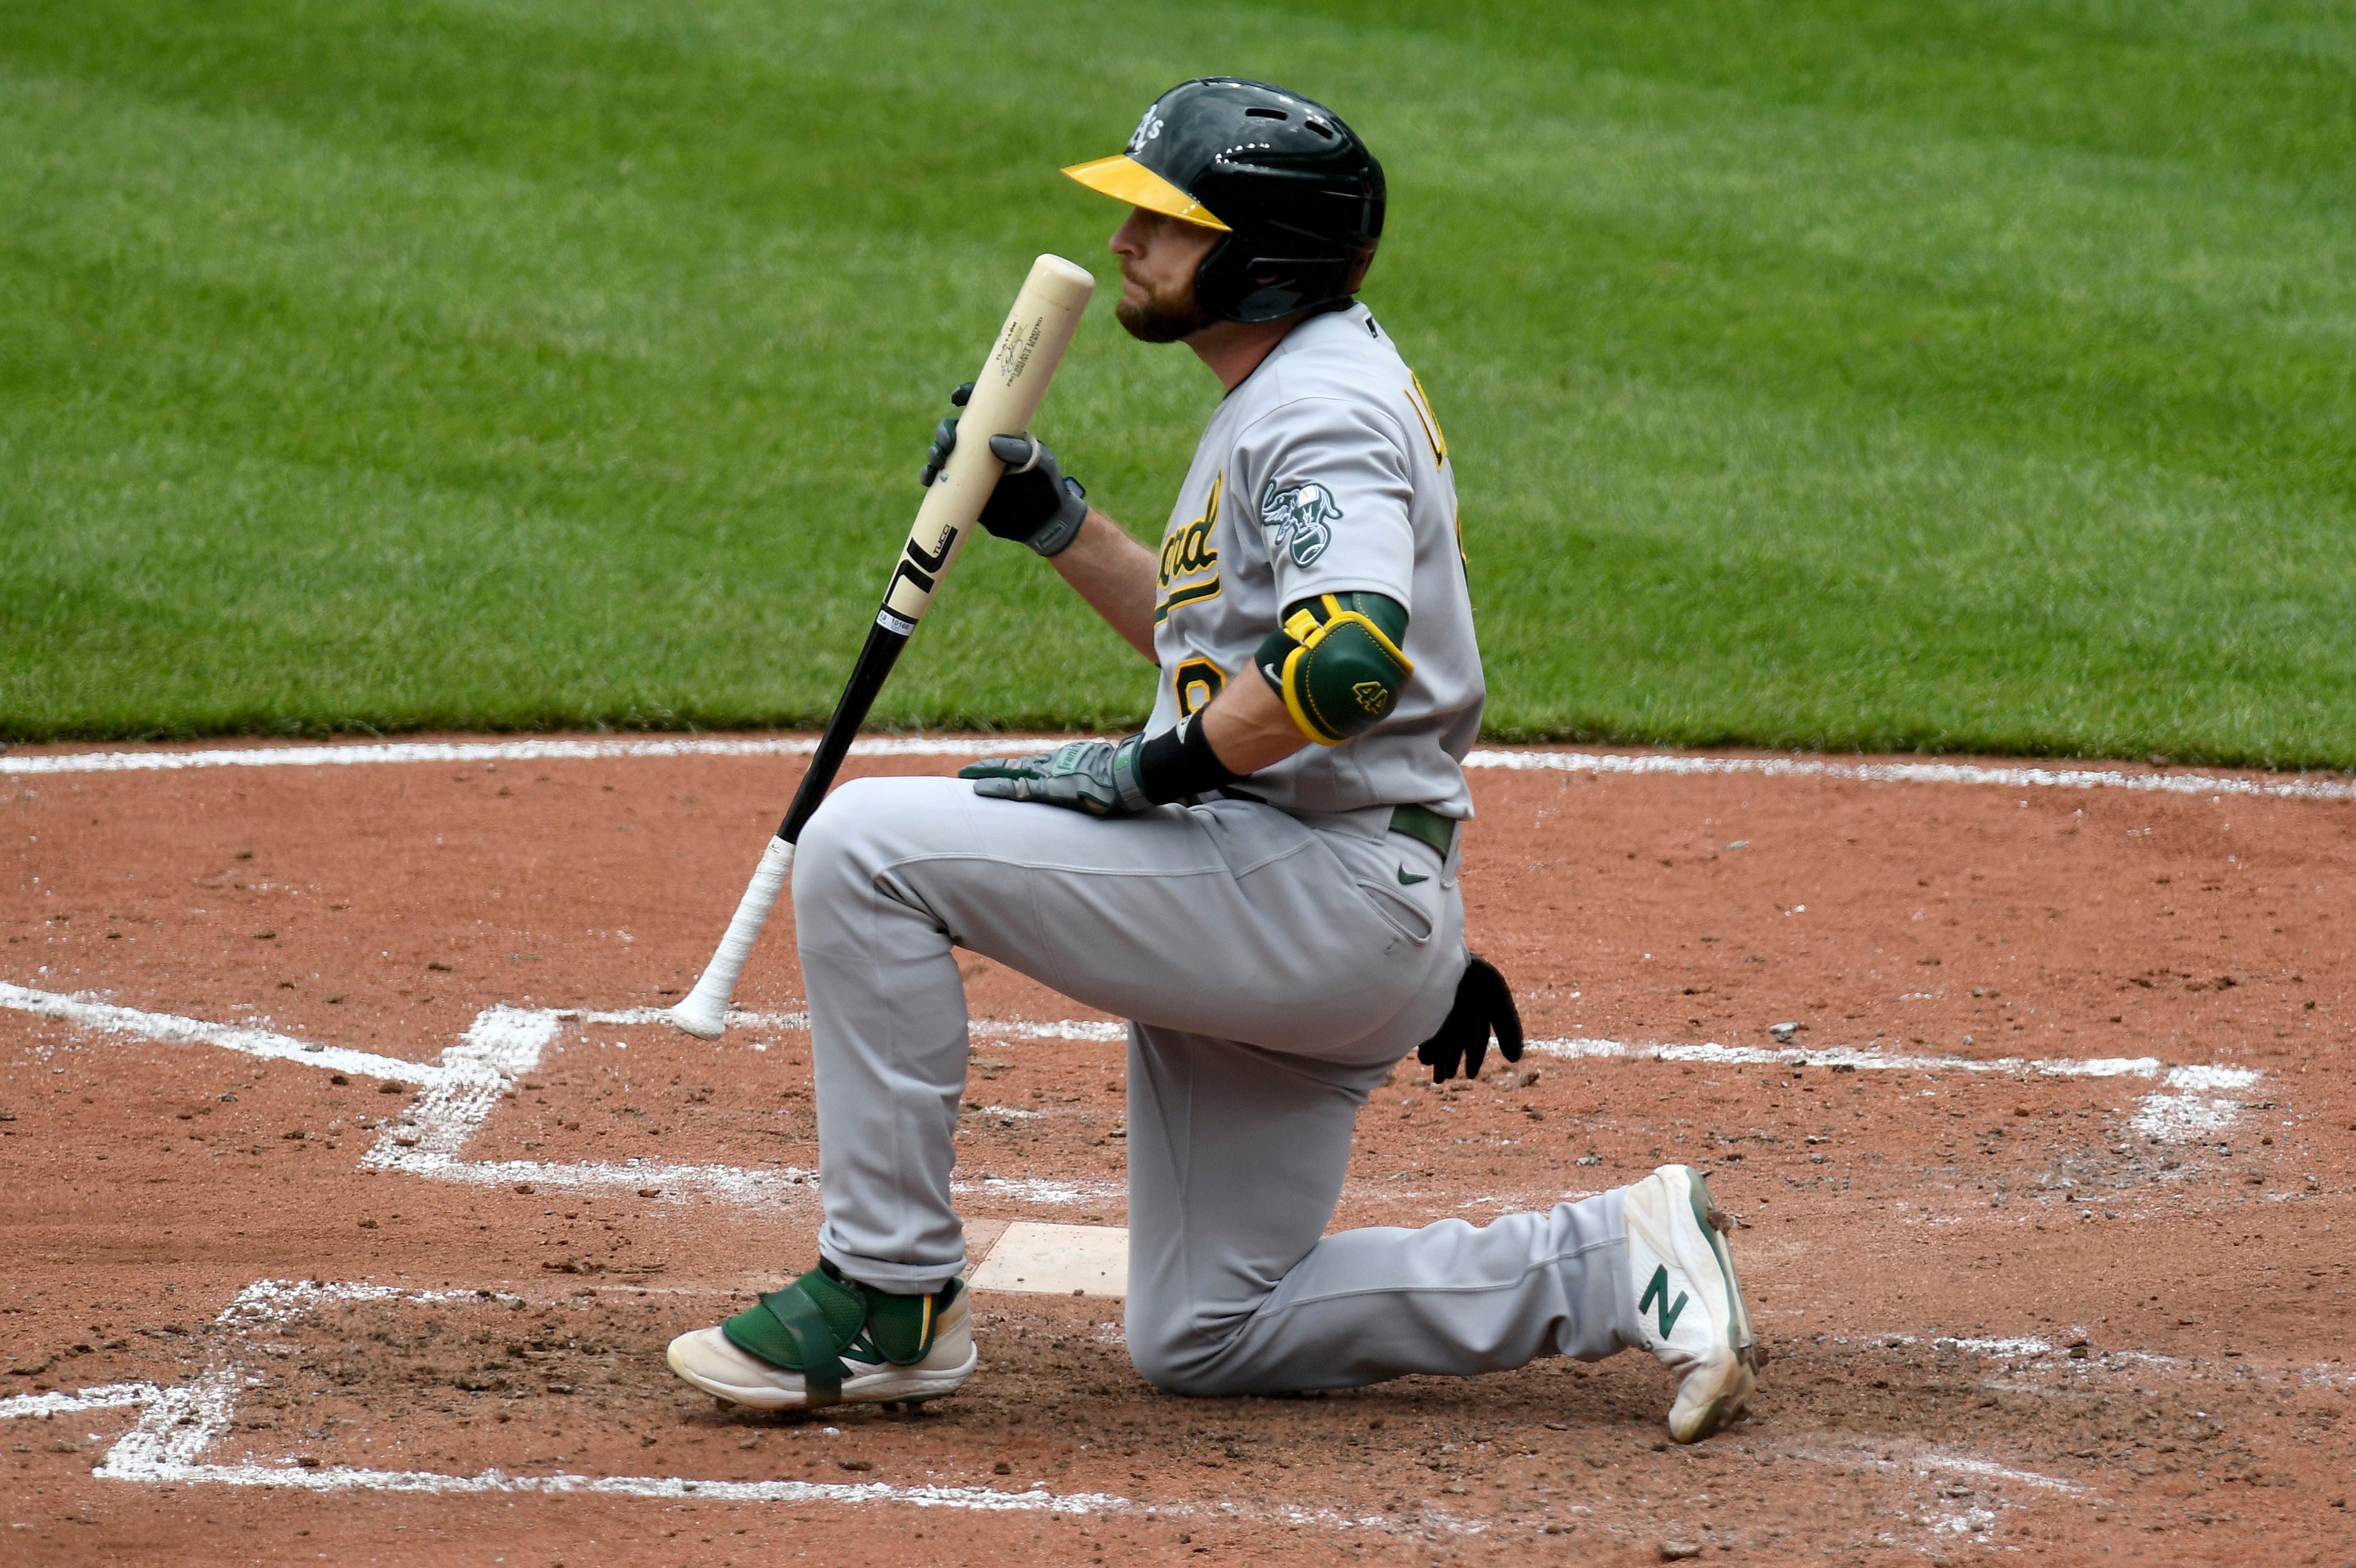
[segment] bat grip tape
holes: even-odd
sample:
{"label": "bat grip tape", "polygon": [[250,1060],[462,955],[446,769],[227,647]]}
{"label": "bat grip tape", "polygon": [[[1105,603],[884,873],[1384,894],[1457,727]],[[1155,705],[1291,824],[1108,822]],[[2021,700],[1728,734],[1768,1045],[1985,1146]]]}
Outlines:
{"label": "bat grip tape", "polygon": [[671,1019],[679,1028],[701,1039],[718,1039],[724,1030],[727,1008],[737,980],[780,893],[789,881],[796,846],[781,837],[772,837],[712,957],[691,993],[671,1009]]}

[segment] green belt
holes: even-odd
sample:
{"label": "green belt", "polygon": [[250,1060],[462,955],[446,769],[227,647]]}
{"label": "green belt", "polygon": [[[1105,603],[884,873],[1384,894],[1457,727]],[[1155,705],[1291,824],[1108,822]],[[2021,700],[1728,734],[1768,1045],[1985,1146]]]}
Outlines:
{"label": "green belt", "polygon": [[1455,820],[1442,816],[1422,805],[1402,805],[1394,808],[1389,824],[1389,831],[1408,836],[1430,846],[1445,860],[1451,850],[1459,823]]}

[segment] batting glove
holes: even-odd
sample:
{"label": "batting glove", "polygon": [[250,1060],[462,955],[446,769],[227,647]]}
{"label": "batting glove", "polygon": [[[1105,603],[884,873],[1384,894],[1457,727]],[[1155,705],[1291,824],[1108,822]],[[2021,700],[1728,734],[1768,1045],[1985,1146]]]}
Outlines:
{"label": "batting glove", "polygon": [[1478,1080],[1493,1029],[1501,1056],[1508,1062],[1517,1061],[1523,1053],[1524,1035],[1518,1011],[1506,981],[1494,967],[1478,956],[1471,955],[1450,1012],[1437,1033],[1418,1049],[1419,1061],[1430,1067],[1435,1084],[1454,1077],[1461,1068],[1467,1080]]}
{"label": "batting glove", "polygon": [[[998,435],[991,437],[990,450],[1006,467],[979,518],[985,529],[995,536],[1027,545],[1042,556],[1052,557],[1066,548],[1076,536],[1087,514],[1086,490],[1079,482],[1064,475],[1050,449],[1029,435]],[[928,487],[944,469],[957,443],[958,417],[951,414],[938,422],[919,482]],[[970,381],[952,391],[950,401],[958,408],[967,405],[974,386]]]}
{"label": "batting glove", "polygon": [[980,761],[960,769],[958,777],[975,781],[975,794],[986,797],[1052,805],[1099,817],[1123,816],[1148,809],[1153,805],[1139,783],[1138,767],[1144,737],[1137,734],[1118,741],[1083,741],[1068,742],[1049,753]]}

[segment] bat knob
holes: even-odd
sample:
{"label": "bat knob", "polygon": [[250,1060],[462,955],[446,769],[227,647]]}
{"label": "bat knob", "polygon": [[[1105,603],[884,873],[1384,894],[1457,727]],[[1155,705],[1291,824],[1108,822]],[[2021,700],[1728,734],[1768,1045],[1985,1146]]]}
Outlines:
{"label": "bat knob", "polygon": [[700,989],[666,1012],[669,1021],[683,1031],[699,1039],[712,1040],[721,1038],[725,1029],[727,1005],[724,999],[707,996]]}

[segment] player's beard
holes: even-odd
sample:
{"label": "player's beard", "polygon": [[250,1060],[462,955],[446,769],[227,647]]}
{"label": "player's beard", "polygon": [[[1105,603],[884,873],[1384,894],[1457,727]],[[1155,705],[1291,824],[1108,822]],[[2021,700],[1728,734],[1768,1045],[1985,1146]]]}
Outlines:
{"label": "player's beard", "polygon": [[1217,318],[1201,305],[1191,277],[1184,281],[1183,297],[1174,299],[1163,294],[1154,294],[1134,306],[1125,297],[1116,304],[1116,319],[1137,340],[1151,344],[1164,344],[1180,341],[1214,324]]}

